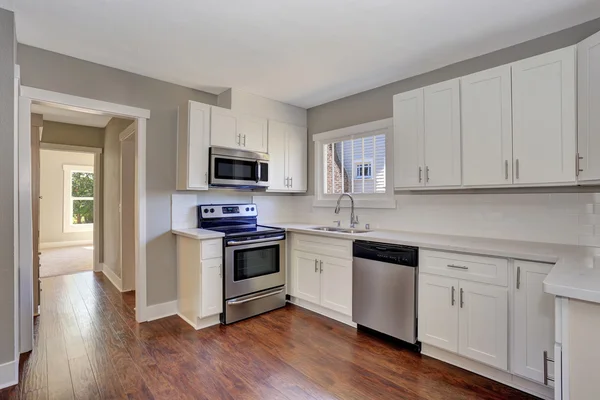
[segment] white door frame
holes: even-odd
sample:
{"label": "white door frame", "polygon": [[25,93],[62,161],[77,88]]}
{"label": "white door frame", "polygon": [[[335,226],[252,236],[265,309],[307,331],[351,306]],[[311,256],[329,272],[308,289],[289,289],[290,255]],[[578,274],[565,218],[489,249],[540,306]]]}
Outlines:
{"label": "white door frame", "polygon": [[[47,150],[71,152],[95,154],[94,155],[94,221],[100,221],[100,207],[95,206],[102,203],[99,201],[101,193],[100,185],[102,172],[100,160],[103,149],[95,147],[75,146],[71,145],[47,143],[40,143],[40,150]],[[96,272],[102,271],[102,267],[100,263],[100,235],[101,233],[98,222],[94,222],[93,229],[93,270]]]}
{"label": "white door frame", "polygon": [[119,182],[119,261],[119,268],[121,272],[121,287],[122,291],[127,291],[132,290],[132,286],[130,286],[130,282],[126,279],[126,275],[123,266],[123,256],[124,248],[123,244],[124,240],[123,231],[123,205],[124,201],[123,192],[123,144],[130,141],[135,142],[136,139],[137,123],[133,122],[119,134],[120,153],[119,158],[120,167]]}
{"label": "white door frame", "polygon": [[30,351],[33,347],[33,248],[31,194],[31,136],[30,118],[32,101],[48,104],[72,110],[137,119],[137,128],[135,156],[136,166],[136,224],[135,229],[136,246],[135,250],[136,264],[136,321],[141,322],[147,321],[146,313],[147,307],[146,288],[146,179],[146,123],[150,116],[149,110],[86,98],[20,85],[18,104],[18,158],[15,158],[15,168],[18,172],[19,279],[19,286],[14,289],[19,291],[19,313],[20,321],[17,335],[20,339],[20,353]]}

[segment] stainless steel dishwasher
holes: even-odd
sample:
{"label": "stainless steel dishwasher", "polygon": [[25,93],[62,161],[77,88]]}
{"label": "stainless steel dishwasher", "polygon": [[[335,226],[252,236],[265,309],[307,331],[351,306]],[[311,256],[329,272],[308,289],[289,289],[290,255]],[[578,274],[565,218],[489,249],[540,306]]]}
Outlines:
{"label": "stainless steel dishwasher", "polygon": [[365,241],[355,241],[353,247],[353,321],[359,325],[385,334],[412,344],[417,344],[417,289],[418,267],[418,248],[414,247]]}

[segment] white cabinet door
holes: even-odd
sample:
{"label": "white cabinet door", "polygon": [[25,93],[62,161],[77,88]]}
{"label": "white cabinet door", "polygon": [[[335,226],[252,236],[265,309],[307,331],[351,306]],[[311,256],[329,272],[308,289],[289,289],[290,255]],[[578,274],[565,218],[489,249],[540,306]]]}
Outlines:
{"label": "white cabinet door", "polygon": [[211,109],[211,133],[210,137],[211,146],[215,146],[236,149],[240,149],[240,138],[238,134],[238,125],[237,116],[230,110],[213,106]]}
{"label": "white cabinet door", "polygon": [[578,150],[580,158],[579,163],[580,172],[578,177],[579,181],[600,181],[600,32],[592,36],[579,43],[577,47],[578,85]]}
{"label": "white cabinet door", "polygon": [[244,115],[238,115],[237,120],[237,125],[239,141],[242,148],[249,151],[261,152],[266,153],[268,150],[268,126],[267,119],[259,117]]}
{"label": "white cabinet door", "polygon": [[471,282],[460,280],[459,305],[459,354],[464,356],[507,371],[508,351],[508,293],[507,288]]}
{"label": "white cabinet door", "polygon": [[502,66],[461,78],[462,142],[463,184],[467,186],[505,185],[512,184],[512,120],[511,97],[511,66]]}
{"label": "white cabinet door", "polygon": [[223,300],[222,291],[223,284],[222,279],[222,261],[221,257],[216,259],[205,260],[201,261],[202,269],[201,280],[202,298],[201,302],[202,318],[221,313],[222,311]]}
{"label": "white cabinet door", "polygon": [[515,283],[514,298],[514,312],[513,317],[514,343],[512,372],[533,380],[543,383],[543,352],[547,350],[549,357],[553,357],[555,340],[554,333],[554,296],[543,292],[543,281],[553,266],[548,264],[520,261],[515,261],[514,268]]}
{"label": "white cabinet door", "polygon": [[575,111],[576,107],[575,88],[575,47],[571,46],[512,64],[514,182],[518,184],[537,184],[567,182],[574,182],[576,178],[575,172],[576,150],[576,130]]}
{"label": "white cabinet door", "polygon": [[288,150],[287,129],[286,124],[274,121],[269,121],[268,142],[269,164],[269,186],[268,191],[284,192],[288,191],[288,183],[289,181],[287,173],[287,148]]}
{"label": "white cabinet door", "polygon": [[[288,125],[287,146],[287,176],[290,178],[289,183],[289,190],[295,192],[305,192],[307,188],[307,128],[293,125]],[[270,157],[273,157],[270,152]]]}
{"label": "white cabinet door", "polygon": [[181,106],[178,111],[177,175],[177,181],[176,185],[178,190],[208,190],[208,151],[210,144],[210,114],[211,106],[196,102],[190,101],[186,104]]}
{"label": "white cabinet door", "polygon": [[319,262],[320,256],[295,250],[292,255],[292,288],[291,295],[307,301],[320,304],[321,280]]}
{"label": "white cabinet door", "polygon": [[325,307],[349,316],[352,316],[352,260],[321,256],[319,262],[319,266],[321,273],[321,305]]}
{"label": "white cabinet door", "polygon": [[445,277],[425,274],[419,274],[418,312],[418,335],[420,341],[456,353],[458,350],[458,300],[459,280]]}
{"label": "white cabinet door", "polygon": [[461,135],[460,112],[460,89],[459,78],[424,88],[424,142],[425,164],[425,184],[430,187],[441,186],[461,186]]}
{"label": "white cabinet door", "polygon": [[394,132],[394,187],[400,189],[418,187],[424,186],[423,124],[423,89],[419,89],[409,92],[398,94],[393,97]]}

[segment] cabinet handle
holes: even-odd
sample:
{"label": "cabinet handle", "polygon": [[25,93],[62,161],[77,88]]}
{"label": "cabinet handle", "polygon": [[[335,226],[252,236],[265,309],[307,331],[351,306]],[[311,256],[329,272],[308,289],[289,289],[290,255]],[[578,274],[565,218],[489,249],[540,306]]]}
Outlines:
{"label": "cabinet handle", "polygon": [[455,304],[455,288],[456,287],[452,286],[451,299],[451,305],[454,306]]}
{"label": "cabinet handle", "polygon": [[554,363],[554,359],[549,358],[548,356],[548,352],[544,350],[543,355],[543,369],[544,381],[544,385],[548,386],[548,381],[555,382],[554,378],[549,377],[548,371],[548,367],[547,363],[550,362]]}
{"label": "cabinet handle", "polygon": [[209,173],[205,172],[205,184],[207,184],[207,174]]}
{"label": "cabinet handle", "polygon": [[425,174],[426,182],[429,182],[430,178],[429,180],[429,168],[427,165],[425,169]]}
{"label": "cabinet handle", "polygon": [[464,297],[463,299],[464,292],[462,287],[460,290],[460,307],[463,308],[464,304]]}
{"label": "cabinet handle", "polygon": [[576,175],[577,177],[581,174],[579,173],[584,171],[580,167],[580,161],[584,158],[580,156],[579,153],[576,153]]}
{"label": "cabinet handle", "polygon": [[315,259],[315,272],[318,272],[318,261],[319,260]]}
{"label": "cabinet handle", "polygon": [[456,269],[468,270],[469,268],[466,266],[457,265],[453,264],[447,264],[447,267],[451,268]]}
{"label": "cabinet handle", "polygon": [[288,187],[292,188],[293,186],[293,177],[288,178],[290,179],[290,186]]}
{"label": "cabinet handle", "polygon": [[243,146],[246,147],[246,136],[244,133],[243,137],[244,139]]}
{"label": "cabinet handle", "polygon": [[287,187],[289,187],[289,182],[288,184],[289,178],[287,177],[285,178],[285,182],[284,186]]}
{"label": "cabinet handle", "polygon": [[508,172],[508,160],[505,160],[505,179],[507,180],[509,179]]}
{"label": "cabinet handle", "polygon": [[241,146],[241,134],[237,134],[237,138],[236,143]]}
{"label": "cabinet handle", "polygon": [[516,179],[519,179],[519,159],[516,159],[515,162],[515,175]]}
{"label": "cabinet handle", "polygon": [[323,271],[323,262],[321,259],[320,264],[320,273],[324,272]]}
{"label": "cabinet handle", "polygon": [[521,279],[521,270],[520,266],[518,267],[517,268],[517,272],[516,285],[516,289],[520,289]]}
{"label": "cabinet handle", "polygon": [[219,267],[219,277],[222,277],[222,264],[220,264]]}
{"label": "cabinet handle", "polygon": [[421,183],[422,181],[422,168],[420,165],[418,168],[418,182]]}

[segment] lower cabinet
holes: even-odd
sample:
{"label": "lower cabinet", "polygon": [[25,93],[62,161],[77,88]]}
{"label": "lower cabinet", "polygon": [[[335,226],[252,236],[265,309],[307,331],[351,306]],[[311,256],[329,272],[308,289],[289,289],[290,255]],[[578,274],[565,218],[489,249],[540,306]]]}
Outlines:
{"label": "lower cabinet", "polygon": [[293,250],[291,260],[291,271],[292,275],[290,293],[294,297],[314,303],[343,314],[351,316],[352,308],[352,260],[327,256],[315,253]]}
{"label": "lower cabinet", "polygon": [[219,258],[200,261],[202,265],[201,284],[202,289],[200,298],[201,304],[201,313],[200,317],[204,318],[212,315],[219,314],[223,311],[223,295],[222,272],[222,258]]}
{"label": "lower cabinet", "polygon": [[456,302],[459,285],[459,280],[446,277],[424,274],[419,275],[418,324],[418,335],[420,341],[452,352],[458,352],[458,306]]}
{"label": "lower cabinet", "polygon": [[[519,375],[544,384],[544,363],[547,363],[547,371],[554,370],[554,365],[544,359],[544,352],[547,352],[548,358],[554,358],[555,330],[555,301],[554,296],[543,292],[543,281],[552,268],[552,264],[548,264],[520,261],[515,261],[514,266],[515,285],[514,290],[514,306],[513,321],[514,343],[512,355],[512,372]],[[547,381],[551,387],[552,381]]]}

